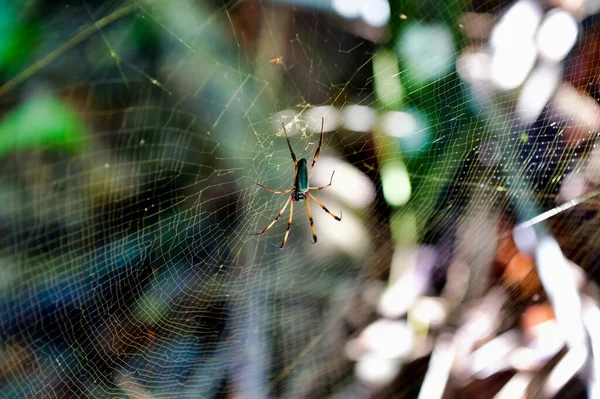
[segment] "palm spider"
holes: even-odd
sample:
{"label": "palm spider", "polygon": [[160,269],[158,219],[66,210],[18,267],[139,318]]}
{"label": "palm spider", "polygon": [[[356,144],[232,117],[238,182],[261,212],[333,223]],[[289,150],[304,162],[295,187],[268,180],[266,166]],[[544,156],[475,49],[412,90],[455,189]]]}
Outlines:
{"label": "palm spider", "polygon": [[318,157],[320,153],[323,141],[324,119],[322,119],[322,123],[319,144],[313,159],[310,169],[308,169],[307,160],[303,158],[297,161],[288,137],[284,124],[282,123],[283,129],[295,168],[294,180],[293,181],[294,187],[283,191],[276,191],[257,183],[257,185],[274,194],[286,194],[291,193],[283,207],[272,222],[261,232],[254,235],[261,235],[267,232],[279,219],[290,203],[290,214],[286,231],[280,248],[282,249],[285,245],[292,225],[294,204],[296,202],[300,202],[306,199],[306,204],[314,241],[313,244],[317,242],[317,237],[309,202],[309,198],[313,200],[328,214],[338,221],[341,221],[342,216],[341,212],[339,217],[330,212],[323,204],[312,195],[309,191],[314,190],[321,190],[331,186],[335,171],[332,173],[329,184],[321,187],[309,187],[309,180]]}

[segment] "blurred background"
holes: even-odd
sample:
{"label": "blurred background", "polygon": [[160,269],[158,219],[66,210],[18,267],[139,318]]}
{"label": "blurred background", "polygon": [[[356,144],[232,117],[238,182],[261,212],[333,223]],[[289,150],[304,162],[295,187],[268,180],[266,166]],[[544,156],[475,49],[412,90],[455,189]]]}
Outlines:
{"label": "blurred background", "polygon": [[[600,0],[136,0],[8,1],[0,6],[0,398],[573,398],[600,397],[599,217],[600,171]],[[257,182],[279,191],[293,187],[294,168],[281,127],[285,126],[297,156],[311,159],[318,145],[322,119],[324,140],[310,186],[326,186],[334,169],[333,185],[314,195],[343,221],[333,220],[312,201],[318,243],[313,246],[305,203],[296,203],[291,233],[284,249],[272,248],[283,239],[288,212],[264,236],[254,236],[274,219],[287,198],[259,189]]]}

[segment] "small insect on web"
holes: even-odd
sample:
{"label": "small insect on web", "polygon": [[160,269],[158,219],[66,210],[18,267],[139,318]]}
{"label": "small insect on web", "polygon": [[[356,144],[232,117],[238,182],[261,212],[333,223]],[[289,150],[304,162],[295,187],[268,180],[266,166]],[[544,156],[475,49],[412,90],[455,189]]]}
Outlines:
{"label": "small insect on web", "polygon": [[319,144],[315,153],[310,169],[308,170],[307,161],[304,157],[298,161],[294,153],[284,124],[282,126],[295,168],[293,184],[293,188],[282,191],[276,191],[257,183],[257,185],[274,194],[286,194],[291,193],[283,207],[271,223],[262,231],[252,235],[260,235],[264,234],[276,223],[290,204],[290,213],[287,228],[280,248],[282,249],[285,245],[292,225],[294,204],[296,202],[300,202],[306,199],[306,204],[314,241],[313,244],[317,242],[317,237],[309,202],[309,198],[313,200],[328,214],[338,221],[341,221],[342,217],[341,210],[339,217],[330,212],[327,207],[314,197],[309,191],[314,190],[321,190],[331,186],[335,171],[332,173],[329,184],[319,187],[309,187],[309,180],[321,150],[323,141],[324,119],[322,120]]}
{"label": "small insect on web", "polygon": [[280,56],[278,56],[268,61],[269,63],[274,64],[283,64],[283,58]]}

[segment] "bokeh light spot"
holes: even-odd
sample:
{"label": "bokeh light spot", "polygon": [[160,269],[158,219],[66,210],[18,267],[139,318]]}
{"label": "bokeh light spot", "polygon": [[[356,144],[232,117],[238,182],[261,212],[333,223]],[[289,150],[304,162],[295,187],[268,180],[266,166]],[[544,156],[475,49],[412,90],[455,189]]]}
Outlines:
{"label": "bokeh light spot", "polygon": [[406,168],[402,163],[396,162],[389,162],[381,167],[381,177],[382,181],[384,198],[391,206],[400,206],[405,204],[410,199],[411,193],[411,188],[410,179]]}
{"label": "bokeh light spot", "polygon": [[357,132],[368,132],[372,131],[375,122],[377,118],[376,112],[370,107],[359,105],[350,105],[344,107],[342,111],[344,125],[348,129]]}
{"label": "bokeh light spot", "polygon": [[362,17],[365,22],[370,25],[374,27],[381,27],[385,25],[388,21],[390,17],[390,6],[387,0],[371,0],[363,2],[362,13]]}
{"label": "bokeh light spot", "polygon": [[443,76],[449,72],[453,65],[455,57],[455,48],[451,33],[447,27],[443,25],[438,25],[414,24],[407,28],[398,41],[397,48],[398,53],[402,56],[405,61],[407,69],[414,83],[418,83],[422,84],[430,82]]}
{"label": "bokeh light spot", "polygon": [[577,23],[571,14],[563,10],[555,9],[549,12],[541,25],[537,34],[536,42],[541,55],[552,61],[559,61],[563,59],[573,47],[577,38],[579,29]]}

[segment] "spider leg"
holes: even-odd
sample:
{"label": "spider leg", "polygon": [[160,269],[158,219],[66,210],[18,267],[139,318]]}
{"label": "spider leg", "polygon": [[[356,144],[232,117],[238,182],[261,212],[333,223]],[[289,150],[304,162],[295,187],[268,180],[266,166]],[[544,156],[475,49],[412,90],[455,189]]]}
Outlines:
{"label": "spider leg", "polygon": [[307,191],[306,195],[316,202],[323,210],[331,216],[338,221],[341,221],[342,217],[342,213],[341,212],[339,217],[335,215],[328,210],[326,206],[325,206],[319,201],[311,194],[308,192]]}
{"label": "spider leg", "polygon": [[[294,201],[291,201],[290,209],[290,216],[289,216],[287,228],[283,239],[282,245],[277,248],[283,249],[287,241],[289,233],[291,228],[293,217]],[[290,199],[291,200],[291,196]]]}
{"label": "spider leg", "polygon": [[324,118],[322,118],[322,123],[320,137],[319,144],[315,153],[312,164],[311,165],[309,173],[309,179],[312,174],[313,169],[316,163],[316,161],[320,153],[323,141],[324,122]]}
{"label": "spider leg", "polygon": [[310,187],[309,190],[322,190],[326,188],[331,186],[332,184],[333,177],[335,172],[335,169],[332,174],[330,179],[330,183],[324,186],[320,187]]}
{"label": "spider leg", "polygon": [[307,210],[312,232],[313,240],[314,240],[313,244],[316,244],[317,242],[317,235],[315,230],[313,218],[312,213],[310,207],[309,201],[307,199],[306,204]]}
{"label": "spider leg", "polygon": [[286,139],[288,145],[293,161],[297,168],[297,159],[295,154],[294,153],[286,130],[285,127],[284,123],[282,121],[282,125],[283,129]]}
{"label": "spider leg", "polygon": [[[252,234],[250,235],[261,235],[267,232],[279,219],[286,209],[288,205],[292,199],[291,195],[286,202],[283,207],[272,222],[261,232]],[[292,204],[292,209],[293,207],[293,202]]]}
{"label": "spider leg", "polygon": [[276,191],[269,188],[265,186],[258,183],[257,184],[257,185],[270,192],[274,194],[285,194],[289,193],[293,191],[293,188],[287,190],[281,191]]}

